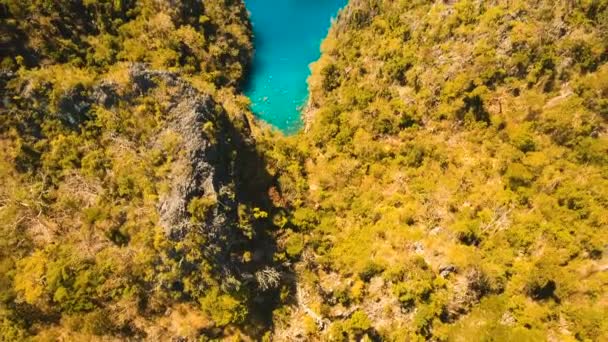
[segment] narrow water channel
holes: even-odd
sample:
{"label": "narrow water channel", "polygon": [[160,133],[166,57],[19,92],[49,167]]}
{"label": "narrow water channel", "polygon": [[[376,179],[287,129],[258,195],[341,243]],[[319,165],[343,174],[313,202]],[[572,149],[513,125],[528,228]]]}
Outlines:
{"label": "narrow water channel", "polygon": [[287,134],[294,133],[301,125],[300,110],[305,103],[308,92],[306,80],[310,73],[309,65],[320,57],[320,44],[327,34],[332,19],[347,2],[347,0],[244,0],[250,13],[255,37],[254,41],[255,51],[253,64],[245,92],[252,102],[252,109],[257,116],[276,127]]}

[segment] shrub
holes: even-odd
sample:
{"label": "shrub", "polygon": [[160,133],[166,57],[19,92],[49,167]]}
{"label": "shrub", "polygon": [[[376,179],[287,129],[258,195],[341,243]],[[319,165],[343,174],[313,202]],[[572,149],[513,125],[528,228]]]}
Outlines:
{"label": "shrub", "polygon": [[523,152],[530,152],[536,150],[536,144],[534,138],[532,134],[526,126],[522,126],[516,131],[511,134],[511,141],[514,146]]}
{"label": "shrub", "polygon": [[462,243],[468,246],[477,246],[480,244],[481,240],[480,222],[477,220],[463,220],[455,223],[452,227],[452,229],[456,235],[457,239]]}
{"label": "shrub", "polygon": [[242,322],[247,317],[248,313],[246,306],[241,301],[230,295],[221,293],[217,288],[211,288],[200,300],[201,308],[214,322],[217,326],[225,326],[231,324],[237,324]]}
{"label": "shrub", "polygon": [[351,336],[354,340],[361,336],[368,331],[372,327],[371,322],[366,313],[360,310],[358,310],[353,313],[349,319],[344,322],[344,328],[347,332],[349,336]]}
{"label": "shrub", "polygon": [[324,90],[328,92],[333,90],[337,88],[340,84],[340,73],[338,67],[334,64],[329,64],[321,69],[321,74],[323,77],[322,86]]}
{"label": "shrub", "polygon": [[303,250],[305,245],[304,237],[300,234],[296,233],[292,233],[287,240],[285,244],[285,250],[288,256],[292,258],[295,258],[299,257]]}
{"label": "shrub", "polygon": [[374,276],[378,275],[384,271],[384,268],[380,265],[372,261],[369,261],[359,273],[359,277],[364,281],[367,282],[371,280]]}
{"label": "shrub", "polygon": [[513,191],[520,187],[525,187],[530,186],[534,176],[523,164],[519,163],[513,163],[509,165],[505,175],[509,186]]}
{"label": "shrub", "polygon": [[208,216],[217,204],[217,200],[213,197],[207,196],[193,198],[188,205],[188,211],[191,216],[191,221],[199,223],[206,222]]}

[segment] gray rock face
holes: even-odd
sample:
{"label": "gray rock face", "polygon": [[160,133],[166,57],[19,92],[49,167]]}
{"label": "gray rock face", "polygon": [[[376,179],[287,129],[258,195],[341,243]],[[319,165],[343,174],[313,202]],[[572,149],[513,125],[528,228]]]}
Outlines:
{"label": "gray rock face", "polygon": [[58,105],[59,107],[59,117],[67,124],[75,128],[89,118],[87,114],[91,106],[91,100],[82,84],[69,90],[60,100]]}
{"label": "gray rock face", "polygon": [[[133,64],[129,70],[129,82],[119,84],[103,81],[91,86],[77,85],[64,91],[53,106],[42,95],[50,85],[33,85],[25,81],[18,89],[25,104],[38,109],[25,112],[32,115],[31,126],[23,128],[34,134],[41,134],[36,122],[47,116],[60,119],[66,128],[79,132],[88,121],[96,119],[97,109],[103,108],[118,120],[120,111],[143,111],[136,114],[150,117],[149,131],[141,137],[132,137],[111,127],[104,133],[104,139],[114,139],[117,145],[130,149],[133,154],[143,158],[154,158],[158,152],[159,169],[148,170],[160,184],[155,189],[158,199],[156,203],[159,224],[164,230],[166,237],[173,242],[184,242],[182,250],[167,248],[167,257],[173,259],[186,274],[197,268],[201,259],[209,263],[222,279],[248,278],[250,283],[259,283],[262,288],[270,288],[277,284],[277,276],[262,264],[266,260],[255,260],[256,264],[244,265],[239,253],[253,245],[251,236],[244,235],[239,220],[239,203],[244,203],[246,211],[257,189],[250,194],[243,190],[255,181],[246,177],[255,172],[236,171],[238,165],[256,168],[256,158],[250,159],[253,144],[246,115],[231,119],[220,104],[215,102],[211,95],[200,92],[176,73],[150,70],[141,64]],[[182,262],[191,249],[200,258],[194,261]],[[11,75],[0,75],[0,85],[4,84]]]}
{"label": "gray rock face", "polygon": [[101,105],[105,107],[111,107],[117,104],[118,100],[118,95],[117,95],[113,85],[110,83],[102,83],[93,89],[92,98],[96,103]]}
{"label": "gray rock face", "polygon": [[[220,154],[229,151],[228,146],[222,146],[225,136],[220,132],[214,132],[214,136],[208,138],[203,131],[203,125],[207,123],[216,124],[219,119],[214,111],[215,104],[209,96],[186,93],[186,97],[181,101],[170,111],[171,121],[171,129],[179,133],[183,140],[184,160],[178,160],[177,163],[187,162],[186,167],[175,170],[172,176],[174,181],[170,195],[160,200],[159,207],[161,215],[161,221],[165,227],[168,235],[177,238],[187,229],[191,226],[187,209],[187,205],[192,198],[200,196],[213,197],[224,205],[216,205],[216,212],[213,216],[211,233],[214,233],[227,223],[224,211],[234,209],[220,193],[220,189],[233,187],[231,176],[232,171]],[[217,140],[217,145],[210,140]]]}
{"label": "gray rock face", "polygon": [[[38,123],[46,118],[59,119],[64,128],[78,134],[99,134],[99,143],[107,143],[108,156],[116,149],[126,149],[129,156],[145,160],[146,181],[158,182],[145,200],[155,199],[156,211],[149,220],[163,228],[167,240],[157,252],[160,272],[171,273],[172,278],[159,276],[154,285],[180,292],[186,291],[180,277],[194,280],[196,288],[186,290],[204,292],[212,277],[224,290],[247,287],[260,289],[256,300],[274,295],[272,290],[279,286],[282,274],[273,267],[274,240],[268,239],[260,221],[253,222],[252,208],[265,208],[266,182],[270,179],[255,148],[246,113],[232,118],[213,97],[198,90],[176,73],[150,70],[142,64],[133,64],[129,69],[129,82],[114,83],[105,81],[85,85],[77,84],[65,90],[52,102],[45,96],[52,84],[38,84],[26,80],[15,87],[23,101],[23,111],[32,118],[24,121],[31,124],[23,129],[42,139],[42,133]],[[108,168],[107,179],[111,181],[106,193],[118,202],[117,207],[133,198],[128,195],[124,196],[115,188],[113,170],[104,165],[100,168]],[[89,123],[105,125],[105,117],[110,117],[108,124],[101,129],[82,133]],[[13,76],[0,74],[0,87]],[[254,255],[253,260],[243,261],[245,251]],[[112,154],[111,162],[121,157],[121,153]],[[129,131],[129,125],[146,125],[133,130]],[[131,120],[131,115],[135,120],[123,124],[120,120]],[[150,209],[150,202],[145,202],[146,212]]]}
{"label": "gray rock face", "polygon": [[[159,197],[157,207],[160,217],[160,223],[169,238],[174,241],[182,241],[189,232],[204,235],[205,244],[201,248],[206,257],[216,261],[218,265],[230,265],[229,255],[233,244],[239,243],[237,205],[235,198],[235,175],[233,158],[237,148],[234,130],[225,110],[216,103],[210,95],[200,92],[173,72],[148,70],[143,64],[135,64],[130,68],[131,88],[119,97],[115,84],[103,82],[88,89],[81,86],[69,90],[59,99],[57,115],[68,125],[76,129],[84,121],[90,119],[89,113],[92,106],[100,106],[111,109],[121,101],[132,102],[143,96],[158,97],[163,106],[162,113],[164,125],[160,130],[155,142],[151,140],[152,147],[162,145],[161,138],[169,133],[178,139],[178,152],[171,156],[171,168],[168,175],[170,189]],[[212,199],[213,204],[202,218],[193,220],[188,208],[191,201],[196,198]],[[243,127],[247,127],[247,123],[243,123]]]}
{"label": "gray rock face", "polygon": [[[174,157],[175,161],[170,173],[171,184],[169,192],[160,198],[158,205],[160,221],[168,237],[176,241],[183,239],[190,231],[204,234],[207,242],[204,250],[208,257],[223,260],[227,258],[230,250],[230,245],[238,240],[236,233],[236,203],[234,199],[235,186],[233,165],[231,157],[235,148],[229,127],[230,123],[225,112],[209,95],[201,93],[175,74],[162,71],[149,71],[139,64],[130,68],[135,93],[146,93],[157,87],[161,81],[167,89],[168,105],[166,109],[168,125],[163,133],[170,131],[180,137],[180,153]],[[212,199],[215,203],[202,221],[193,219],[188,209],[189,204],[193,198],[203,198]]]}

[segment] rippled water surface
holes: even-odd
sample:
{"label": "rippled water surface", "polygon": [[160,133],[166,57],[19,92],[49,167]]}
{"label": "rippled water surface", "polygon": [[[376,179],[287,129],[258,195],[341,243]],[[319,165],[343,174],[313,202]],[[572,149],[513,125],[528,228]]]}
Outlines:
{"label": "rippled water surface", "polygon": [[304,105],[307,95],[307,87],[306,80],[310,73],[309,64],[318,59],[320,54],[320,44],[327,34],[332,19],[348,0],[244,0],[251,15],[255,37],[254,43],[255,51],[253,65],[245,91],[252,101],[252,110],[259,117],[287,133],[294,133],[301,124],[300,109]]}

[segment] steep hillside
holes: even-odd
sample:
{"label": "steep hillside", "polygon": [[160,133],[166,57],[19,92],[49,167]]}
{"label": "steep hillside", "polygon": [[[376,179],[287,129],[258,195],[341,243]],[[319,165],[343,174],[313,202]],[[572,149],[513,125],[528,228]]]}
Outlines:
{"label": "steep hillside", "polygon": [[23,65],[30,67],[40,65],[63,64],[104,70],[118,62],[146,62],[154,69],[168,69],[196,75],[202,79],[220,86],[237,84],[241,81],[251,56],[251,30],[244,4],[240,1],[199,1],[195,0],[175,1],[129,0],[70,0],[66,1],[44,0],[3,0],[0,4],[0,13],[2,19],[0,47],[3,51],[2,68],[13,68]]}
{"label": "steep hillside", "polygon": [[280,340],[342,340],[363,338],[394,340],[607,340],[608,285],[608,106],[608,1],[379,1],[353,0],[341,13],[324,44],[322,60],[313,65],[306,132],[278,143],[276,137],[267,142],[270,172],[279,175],[282,191],[293,212],[282,240],[290,259],[296,260],[295,305],[275,312],[275,336]]}
{"label": "steep hillside", "polygon": [[242,0],[0,0],[0,341],[158,340],[395,341],[424,340],[608,341],[608,1],[351,0],[334,23],[309,80],[310,95],[303,132],[287,138],[251,120],[249,100],[239,93],[252,55],[251,29]]}
{"label": "steep hillside", "polygon": [[266,220],[264,187],[267,183],[250,133],[245,101],[237,92],[251,55],[250,28],[242,1],[6,1],[0,2],[3,59],[0,83],[3,105],[0,111],[0,280],[0,340],[160,340],[261,336],[280,276],[272,264],[273,241],[264,237],[270,224]]}

